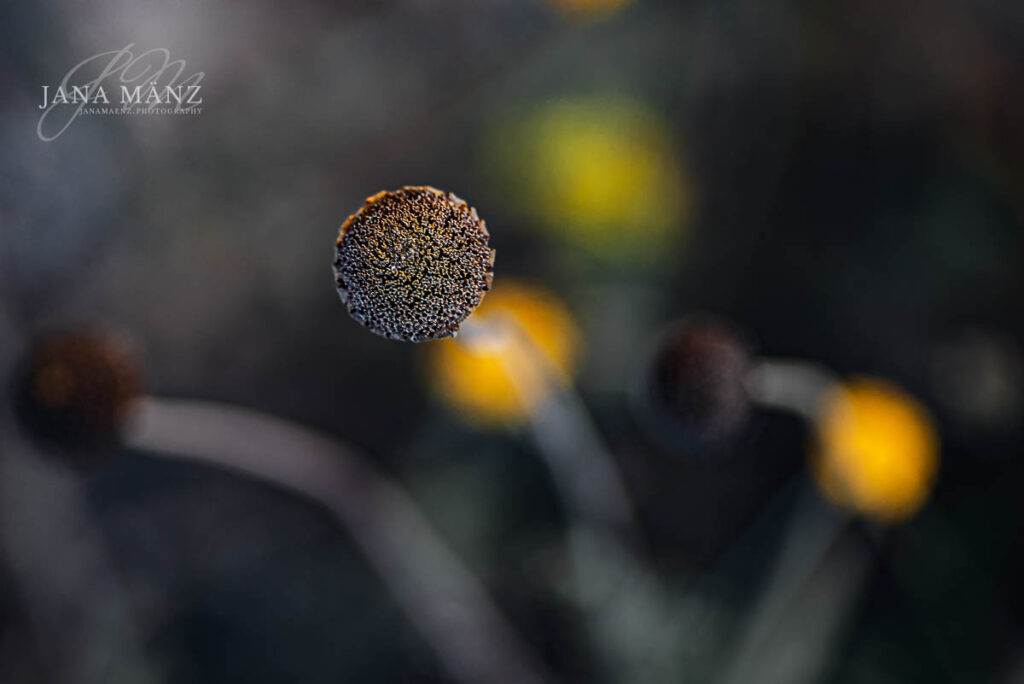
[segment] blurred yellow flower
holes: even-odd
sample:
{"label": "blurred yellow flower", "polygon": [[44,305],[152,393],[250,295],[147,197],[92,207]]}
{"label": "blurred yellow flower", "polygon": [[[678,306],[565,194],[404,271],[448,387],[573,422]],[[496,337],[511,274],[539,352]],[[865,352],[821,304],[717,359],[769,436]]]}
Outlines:
{"label": "blurred yellow flower", "polygon": [[619,261],[658,257],[682,234],[690,207],[690,190],[683,167],[674,152],[676,146],[668,127],[655,113],[638,103],[622,99],[584,98],[551,101],[530,114],[506,123],[491,138],[492,148],[489,161],[496,170],[514,210],[524,210],[533,221],[592,254]]}
{"label": "blurred yellow flower", "polygon": [[490,293],[466,322],[457,338],[441,340],[430,346],[429,373],[433,388],[467,421],[482,425],[519,424],[527,418],[529,412],[552,388],[568,381],[575,367],[579,335],[575,324],[564,305],[554,295],[539,287],[505,280]]}
{"label": "blurred yellow flower", "polygon": [[821,491],[832,502],[885,522],[895,522],[912,516],[924,503],[932,487],[938,464],[938,438],[927,411],[912,397],[889,383],[874,379],[859,379],[843,385],[832,391],[823,403],[818,428],[820,451],[814,460],[814,476]]}

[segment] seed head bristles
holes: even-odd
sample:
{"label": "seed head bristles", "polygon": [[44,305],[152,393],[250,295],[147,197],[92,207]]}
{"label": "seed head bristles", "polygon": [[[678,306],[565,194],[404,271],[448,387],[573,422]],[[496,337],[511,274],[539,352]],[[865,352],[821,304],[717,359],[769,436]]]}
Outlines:
{"label": "seed head bristles", "polygon": [[464,319],[474,310],[491,286],[495,252],[488,246],[490,233],[474,209],[454,195],[427,186],[415,187],[407,186],[395,191],[383,191],[367,199],[363,208],[344,221],[337,240],[334,269],[337,290],[353,318],[377,334],[395,340],[415,342],[453,336]]}

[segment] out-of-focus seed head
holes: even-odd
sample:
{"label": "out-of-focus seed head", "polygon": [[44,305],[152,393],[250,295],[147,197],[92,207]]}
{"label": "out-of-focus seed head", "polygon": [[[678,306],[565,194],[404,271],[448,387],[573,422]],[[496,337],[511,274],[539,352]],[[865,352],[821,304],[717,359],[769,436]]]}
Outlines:
{"label": "out-of-focus seed head", "polygon": [[43,336],[32,344],[15,375],[14,393],[14,407],[20,423],[29,434],[46,444],[71,449],[91,449],[115,443],[124,420],[132,405],[142,392],[139,365],[135,355],[116,336],[95,332],[63,332]]}
{"label": "out-of-focus seed head", "polygon": [[488,246],[489,233],[476,211],[454,195],[429,187],[407,187],[394,191],[384,191],[367,199],[363,208],[344,222],[337,240],[334,268],[338,292],[353,318],[377,334],[396,340],[416,342],[453,336],[464,319],[474,310],[491,286],[495,251]]}
{"label": "out-of-focus seed head", "polygon": [[750,404],[744,384],[750,365],[749,353],[734,333],[721,323],[704,320],[689,322],[673,330],[664,337],[648,368],[644,391],[646,409],[654,413],[656,421],[678,441],[693,444],[719,441],[736,433],[749,414]]}

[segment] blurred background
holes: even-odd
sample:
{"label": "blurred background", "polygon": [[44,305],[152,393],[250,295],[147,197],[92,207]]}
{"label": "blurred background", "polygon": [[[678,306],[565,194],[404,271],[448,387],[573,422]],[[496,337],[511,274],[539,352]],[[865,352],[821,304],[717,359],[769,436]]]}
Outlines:
{"label": "blurred background", "polygon": [[[323,506],[273,483],[134,445],[66,445],[61,422],[26,424],[18,392],[41,334],[85,329],[115,336],[132,354],[146,395],[219,401],[300,423],[332,436],[408,494],[433,531],[488,591],[503,618],[550,682],[1024,683],[1024,461],[1024,5],[1008,0],[856,3],[632,0],[367,0],[228,3],[48,0],[0,7],[0,408],[0,538],[0,682],[459,682],[459,677],[352,536]],[[330,266],[339,225],[377,190],[428,184],[462,196],[485,218],[497,253],[494,286],[475,317],[503,309],[519,322],[550,373],[527,389],[495,354],[454,340],[408,345],[379,338],[351,320],[333,288]],[[203,111],[191,116],[80,116],[52,143],[37,138],[41,85],[55,85],[83,58],[132,44],[137,52],[161,47],[203,75]],[[632,512],[628,530],[602,530],[595,545],[578,544],[579,515],[551,458],[555,450],[608,466]]]}

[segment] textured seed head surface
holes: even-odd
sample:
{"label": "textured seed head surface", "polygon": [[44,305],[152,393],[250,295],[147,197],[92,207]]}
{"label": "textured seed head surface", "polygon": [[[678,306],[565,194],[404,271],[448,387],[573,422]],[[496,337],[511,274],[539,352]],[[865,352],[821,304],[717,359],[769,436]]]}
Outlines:
{"label": "textured seed head surface", "polygon": [[489,233],[476,211],[454,195],[428,187],[407,187],[394,191],[385,191],[367,199],[364,207],[343,224],[337,241],[334,268],[338,292],[353,318],[377,334],[396,340],[416,342],[452,336],[490,288],[492,280],[494,251],[488,247]]}

